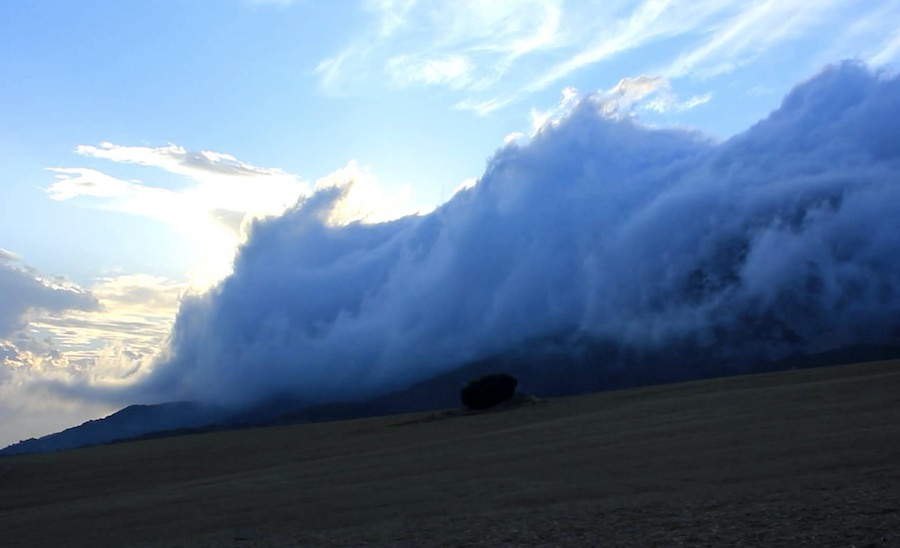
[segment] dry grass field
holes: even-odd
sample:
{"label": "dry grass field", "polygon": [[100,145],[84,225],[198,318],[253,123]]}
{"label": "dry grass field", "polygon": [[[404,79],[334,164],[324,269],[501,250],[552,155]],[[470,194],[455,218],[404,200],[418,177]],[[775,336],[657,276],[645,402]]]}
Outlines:
{"label": "dry grass field", "polygon": [[653,387],[561,399],[505,411],[404,425],[417,417],[405,416],[228,432],[137,442],[53,454],[0,459],[0,545],[5,546],[873,546],[900,546],[900,360]]}

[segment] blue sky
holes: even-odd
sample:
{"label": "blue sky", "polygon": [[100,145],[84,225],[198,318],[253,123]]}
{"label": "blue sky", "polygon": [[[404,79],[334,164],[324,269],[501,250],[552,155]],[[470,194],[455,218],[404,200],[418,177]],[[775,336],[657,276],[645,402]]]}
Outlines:
{"label": "blue sky", "polygon": [[0,444],[52,430],[110,410],[100,403],[51,401],[27,391],[28,379],[79,374],[101,379],[150,360],[167,336],[181,294],[203,291],[229,271],[231,255],[251,219],[279,213],[316,188],[340,179],[357,181],[345,217],[375,221],[432,209],[482,173],[487,158],[507,140],[524,140],[542,124],[565,111],[579,95],[601,91],[646,124],[699,129],[720,140],[742,131],[774,109],[792,85],[815,74],[827,63],[849,58],[895,71],[900,60],[900,3],[889,1],[824,0],[813,4],[796,0],[741,2],[732,0],[567,2],[559,0],[313,2],[300,0],[96,0],[85,4],[61,0],[36,3],[7,2],[0,5],[0,261],[9,282],[0,286],[1,385]]}

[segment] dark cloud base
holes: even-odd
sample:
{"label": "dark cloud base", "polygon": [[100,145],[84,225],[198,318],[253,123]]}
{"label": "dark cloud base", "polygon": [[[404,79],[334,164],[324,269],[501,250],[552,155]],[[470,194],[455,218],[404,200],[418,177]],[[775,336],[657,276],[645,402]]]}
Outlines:
{"label": "dark cloud base", "polygon": [[510,145],[495,152],[479,182],[428,215],[372,225],[327,226],[325,219],[342,194],[340,189],[320,191],[280,217],[257,223],[235,262],[233,274],[207,294],[183,301],[166,354],[145,382],[128,390],[127,398],[249,404],[282,395],[312,404],[373,397],[442,375],[502,367],[524,371],[533,393],[559,393],[788,366],[789,357],[851,348],[885,351],[900,345],[900,89],[900,79],[844,62],[795,87],[775,112],[745,132],[719,144],[690,131],[646,128],[628,117],[604,117],[601,98],[586,98],[560,123],[542,130],[526,145]]}

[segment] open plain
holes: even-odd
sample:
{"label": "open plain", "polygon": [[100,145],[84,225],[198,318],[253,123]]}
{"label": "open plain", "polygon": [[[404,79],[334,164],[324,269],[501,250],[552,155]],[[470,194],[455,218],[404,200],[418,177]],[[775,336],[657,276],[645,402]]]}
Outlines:
{"label": "open plain", "polygon": [[144,441],[0,460],[0,546],[809,546],[900,546],[900,360],[862,364],[720,379],[563,398],[513,409],[432,421],[416,421],[425,414],[225,432]]}

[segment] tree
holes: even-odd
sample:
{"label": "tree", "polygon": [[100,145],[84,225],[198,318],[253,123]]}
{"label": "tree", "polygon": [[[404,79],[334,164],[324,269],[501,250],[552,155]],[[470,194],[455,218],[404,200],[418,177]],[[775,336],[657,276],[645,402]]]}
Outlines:
{"label": "tree", "polygon": [[460,392],[461,401],[464,406],[471,409],[480,410],[487,409],[512,398],[515,392],[518,382],[516,378],[506,373],[499,373],[485,376],[469,382]]}

